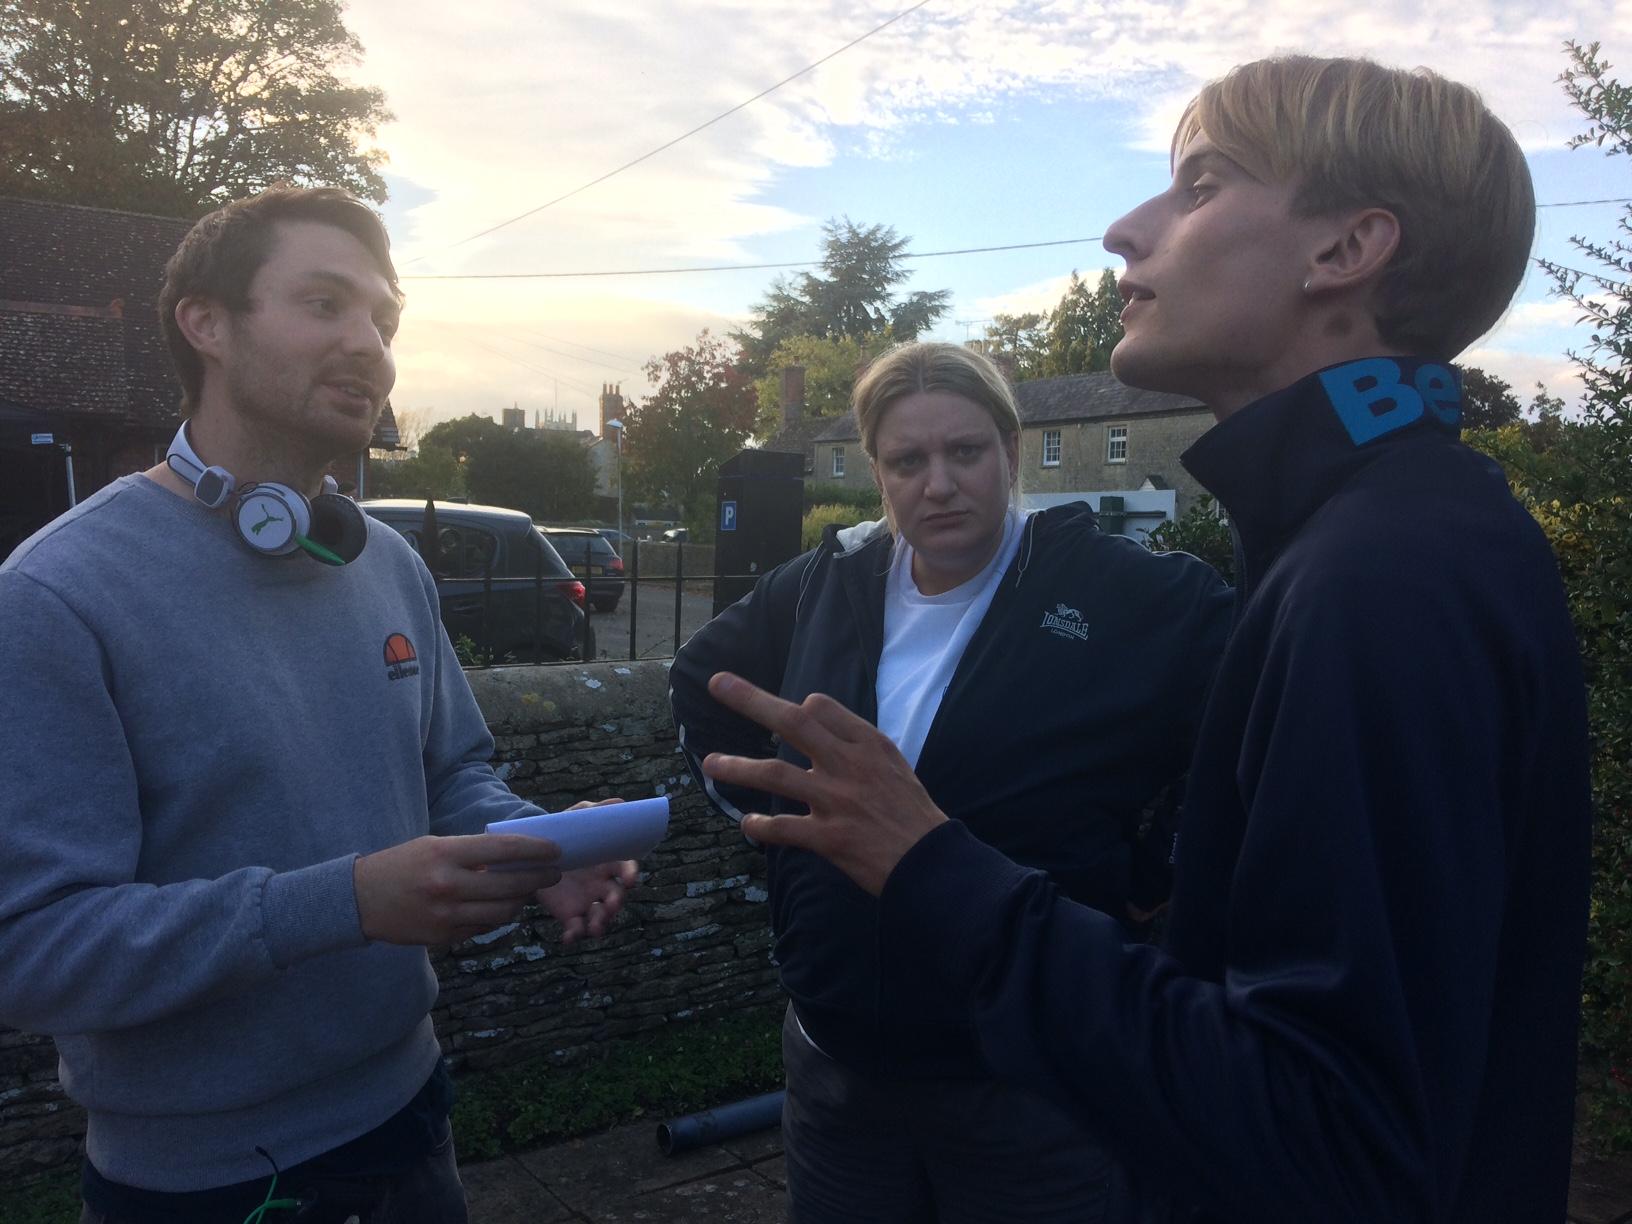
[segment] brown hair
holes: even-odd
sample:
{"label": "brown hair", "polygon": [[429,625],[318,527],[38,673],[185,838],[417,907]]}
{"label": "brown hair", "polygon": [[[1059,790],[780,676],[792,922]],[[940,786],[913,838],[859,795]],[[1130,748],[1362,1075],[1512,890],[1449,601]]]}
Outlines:
{"label": "brown hair", "polygon": [[234,201],[197,221],[167,263],[158,302],[159,323],[183,389],[182,412],[193,412],[202,386],[203,366],[198,354],[179,329],[175,316],[177,304],[187,297],[209,297],[236,314],[249,310],[248,288],[271,251],[279,222],[308,221],[331,225],[356,237],[372,255],[400,303],[402,295],[389,249],[389,238],[379,217],[363,200],[340,188],[301,188],[278,184],[248,198]]}
{"label": "brown hair", "polygon": [[1226,155],[1262,181],[1297,183],[1294,209],[1310,217],[1368,205],[1386,209],[1400,221],[1400,245],[1379,283],[1376,323],[1383,341],[1424,356],[1451,359],[1494,325],[1507,308],[1525,273],[1534,230],[1535,206],[1529,170],[1514,136],[1472,89],[1425,69],[1405,72],[1364,60],[1291,56],[1246,63],[1204,87],[1180,119],[1173,141],[1174,160],[1202,132]]}

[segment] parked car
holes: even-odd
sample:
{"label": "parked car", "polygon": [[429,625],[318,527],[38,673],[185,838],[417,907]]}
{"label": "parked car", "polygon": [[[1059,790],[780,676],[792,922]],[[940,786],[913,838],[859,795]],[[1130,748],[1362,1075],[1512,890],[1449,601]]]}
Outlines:
{"label": "parked car", "polygon": [[597,529],[540,525],[540,529],[577,578],[587,579],[589,601],[597,612],[608,613],[616,608],[624,588],[624,563],[613,545]]}
{"label": "parked car", "polygon": [[686,542],[689,538],[689,530],[685,527],[677,527],[666,530],[662,533],[662,538],[667,541],[674,542]]}
{"label": "parked car", "polygon": [[[504,508],[436,501],[428,514],[426,502],[407,499],[377,499],[360,502],[362,510],[400,533],[422,557],[437,579],[443,623],[453,641],[467,636],[478,650],[498,660],[530,661],[536,656],[551,660],[596,657],[593,630],[587,623],[584,587],[526,513]],[[434,521],[435,545],[426,540],[427,524]]]}

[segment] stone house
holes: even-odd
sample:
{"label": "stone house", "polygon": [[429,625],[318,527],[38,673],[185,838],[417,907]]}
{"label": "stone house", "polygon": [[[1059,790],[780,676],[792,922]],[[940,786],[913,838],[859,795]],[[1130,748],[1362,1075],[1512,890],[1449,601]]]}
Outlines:
{"label": "stone house", "polygon": [[[0,198],[0,559],[40,526],[113,480],[159,463],[179,422],[180,393],[161,334],[155,305],[165,265],[192,221],[50,202]],[[395,423],[388,406],[377,428],[372,445],[389,449],[397,443]],[[363,483],[364,456],[335,465],[336,478]]]}
{"label": "stone house", "polygon": [[1014,386],[1022,423],[1020,457],[1022,489],[1028,505],[1041,507],[1071,500],[1086,500],[1100,512],[1107,528],[1131,535],[1146,533],[1161,522],[1182,516],[1204,491],[1179,462],[1181,454],[1216,422],[1210,410],[1191,398],[1127,387],[1106,371],[1024,381]]}

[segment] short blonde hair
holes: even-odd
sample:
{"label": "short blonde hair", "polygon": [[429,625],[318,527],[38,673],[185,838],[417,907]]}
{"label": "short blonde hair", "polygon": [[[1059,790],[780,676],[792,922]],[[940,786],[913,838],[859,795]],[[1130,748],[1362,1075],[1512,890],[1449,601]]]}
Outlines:
{"label": "short blonde hair", "polygon": [[1424,69],[1405,71],[1362,60],[1291,56],[1246,63],[1203,88],[1178,123],[1172,146],[1175,163],[1191,140],[1203,133],[1226,155],[1262,181],[1298,184],[1294,207],[1301,216],[1316,216],[1368,205],[1388,209],[1400,222],[1401,242],[1379,285],[1376,325],[1384,342],[1423,356],[1451,359],[1493,326],[1507,308],[1525,273],[1534,233],[1535,205],[1529,170],[1514,136],[1471,89]]}
{"label": "short blonde hair", "polygon": [[918,392],[947,392],[961,396],[983,409],[992,419],[1001,435],[1020,435],[1021,425],[1016,399],[1005,377],[987,357],[971,349],[951,343],[915,342],[893,346],[866,366],[851,392],[852,408],[865,454],[876,461],[876,435],[885,411],[899,399]]}

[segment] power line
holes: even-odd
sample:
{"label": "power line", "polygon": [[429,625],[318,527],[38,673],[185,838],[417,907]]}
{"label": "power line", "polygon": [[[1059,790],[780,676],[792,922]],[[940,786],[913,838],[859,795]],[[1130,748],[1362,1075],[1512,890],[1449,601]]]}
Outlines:
{"label": "power line", "polygon": [[[460,246],[497,231],[558,204],[633,167],[697,134],[795,80],[899,21],[928,4],[931,0],[918,0],[918,2],[842,46],[755,95],[657,147],[549,201],[461,240],[444,249]],[[421,256],[408,262],[417,262],[425,256]]]}
{"label": "power line", "polygon": [[[823,260],[797,262],[589,271],[471,274],[424,274],[399,276],[403,280],[540,279],[552,279],[704,273],[735,271],[806,268],[822,266]],[[1099,242],[1103,235],[1089,237],[926,252],[904,253],[896,257],[902,260],[914,260],[956,255],[997,252]]]}
{"label": "power line", "polygon": [[1557,208],[1607,204],[1632,203],[1632,197],[1573,201],[1539,204],[1535,206],[1539,209],[1544,208]]}
{"label": "power line", "polygon": [[565,345],[570,348],[581,349],[625,363],[625,368],[639,367],[643,361],[624,354],[600,349],[533,330],[529,330],[527,334],[532,335],[555,344]]}
{"label": "power line", "polygon": [[518,335],[508,332],[499,332],[505,338],[564,358],[631,376],[637,373],[628,364],[615,366],[602,361],[580,356],[552,346],[528,339],[523,335]]}
{"label": "power line", "polygon": [[562,383],[594,400],[596,392],[584,385],[550,370],[522,359],[468,335],[459,335],[459,339],[534,372]]}
{"label": "power line", "polygon": [[[681,267],[546,272],[441,274],[402,274],[400,280],[566,279],[596,278],[796,269],[822,266],[823,260]],[[903,254],[898,259],[911,260],[960,255],[1030,249],[1098,242],[1103,240],[1103,235],[1089,237]],[[1591,200],[1568,201],[1539,204],[1536,208],[1557,208],[1618,203],[1632,203],[1632,197]]]}

